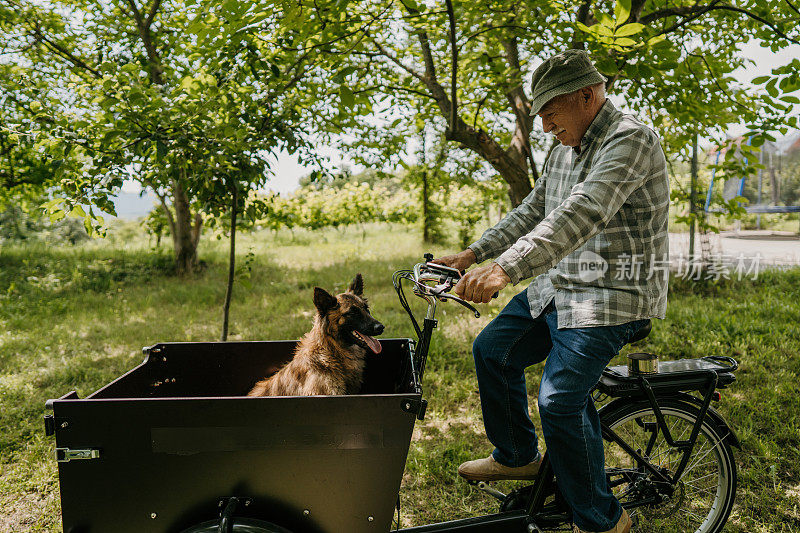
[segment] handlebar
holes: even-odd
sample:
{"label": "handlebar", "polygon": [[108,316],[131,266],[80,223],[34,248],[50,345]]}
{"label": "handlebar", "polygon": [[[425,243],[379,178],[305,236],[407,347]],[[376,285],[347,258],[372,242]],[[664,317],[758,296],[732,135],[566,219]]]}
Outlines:
{"label": "handlebar", "polygon": [[[425,254],[424,262],[418,263],[410,270],[399,270],[393,273],[393,284],[401,304],[409,316],[418,337],[422,338],[423,332],[412,311],[405,296],[402,285],[402,280],[409,280],[413,285],[413,293],[428,302],[428,309],[425,319],[434,322],[437,303],[451,300],[470,310],[476,318],[481,317],[480,313],[473,305],[461,298],[449,293],[461,279],[463,273],[457,269],[432,262],[433,254]],[[496,292],[493,297],[497,296]]]}
{"label": "handlebar", "polygon": [[[437,303],[452,300],[470,310],[477,319],[481,314],[468,302],[454,295],[449,293],[462,277],[462,273],[456,269],[432,262],[433,258],[432,254],[426,254],[424,262],[414,265],[413,270],[399,270],[394,273],[392,280],[402,306],[409,316],[418,338],[418,345],[414,356],[411,362],[412,384],[415,390],[421,390],[420,386],[424,373],[428,350],[433,330],[436,326],[435,314]],[[401,280],[409,280],[413,285],[414,294],[426,300],[428,304],[427,312],[421,328],[411,309],[405,296]]]}
{"label": "handlebar", "polygon": [[425,299],[432,298],[436,298],[440,301],[453,300],[473,312],[475,318],[479,318],[480,314],[475,307],[466,301],[454,295],[448,293],[458,282],[462,278],[462,273],[456,269],[442,265],[430,262],[416,264],[413,270],[414,292],[417,295]]}

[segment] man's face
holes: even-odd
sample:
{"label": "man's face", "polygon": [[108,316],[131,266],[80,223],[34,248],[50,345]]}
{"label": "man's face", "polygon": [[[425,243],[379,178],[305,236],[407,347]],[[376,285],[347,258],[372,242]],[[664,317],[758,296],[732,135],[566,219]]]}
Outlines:
{"label": "man's face", "polygon": [[544,106],[538,114],[542,121],[544,133],[553,133],[563,146],[578,146],[591,121],[586,122],[586,111],[581,98],[576,98],[571,95],[561,95],[553,99]]}

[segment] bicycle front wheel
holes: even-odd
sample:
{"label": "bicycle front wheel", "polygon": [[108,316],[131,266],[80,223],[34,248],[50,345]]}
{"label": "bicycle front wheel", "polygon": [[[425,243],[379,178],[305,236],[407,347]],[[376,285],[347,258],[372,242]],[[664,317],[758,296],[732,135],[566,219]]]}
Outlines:
{"label": "bicycle front wheel", "polygon": [[[605,442],[606,468],[614,494],[635,520],[639,530],[655,533],[720,533],[732,510],[737,484],[737,473],[733,453],[726,439],[725,429],[705,419],[685,470],[676,484],[670,486],[660,485],[653,475],[640,465],[615,442]],[[626,404],[603,415],[603,422],[620,436],[622,440],[648,459],[651,464],[670,476],[674,475],[684,455],[683,451],[668,444],[663,433],[658,427],[655,414],[649,403]],[[699,409],[688,403],[674,399],[659,399],[659,404],[667,426],[674,440],[688,440],[699,414]],[[645,501],[661,498],[666,493],[669,498],[656,504],[640,505]]]}

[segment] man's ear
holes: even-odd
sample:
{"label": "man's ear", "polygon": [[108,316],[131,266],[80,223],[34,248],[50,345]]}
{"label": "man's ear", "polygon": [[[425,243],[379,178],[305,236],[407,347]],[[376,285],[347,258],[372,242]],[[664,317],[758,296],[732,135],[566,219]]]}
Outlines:
{"label": "man's ear", "polygon": [[325,316],[328,311],[337,307],[338,306],[338,302],[336,298],[320,287],[314,287],[314,303],[320,315]]}
{"label": "man's ear", "polygon": [[363,293],[363,280],[362,276],[359,272],[351,282],[348,291],[360,297]]}
{"label": "man's ear", "polygon": [[591,86],[588,86],[580,89],[580,99],[583,104],[589,104],[594,97],[594,92]]}

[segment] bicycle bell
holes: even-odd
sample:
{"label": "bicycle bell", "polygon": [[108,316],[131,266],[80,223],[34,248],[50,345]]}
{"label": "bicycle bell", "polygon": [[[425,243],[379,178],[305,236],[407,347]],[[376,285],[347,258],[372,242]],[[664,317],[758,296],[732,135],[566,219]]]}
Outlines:
{"label": "bicycle bell", "polygon": [[658,373],[658,357],[656,354],[646,353],[632,353],[628,355],[628,372],[629,376],[654,374]]}

